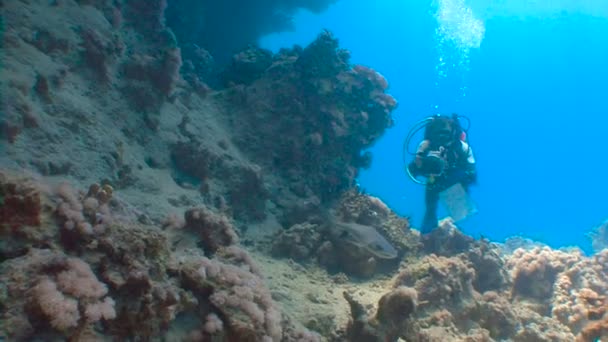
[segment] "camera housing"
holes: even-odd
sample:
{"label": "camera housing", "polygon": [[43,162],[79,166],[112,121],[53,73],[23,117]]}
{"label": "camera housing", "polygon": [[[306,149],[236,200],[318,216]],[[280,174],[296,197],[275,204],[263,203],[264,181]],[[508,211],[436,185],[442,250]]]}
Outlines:
{"label": "camera housing", "polygon": [[436,151],[429,151],[423,160],[421,170],[423,174],[430,175],[439,175],[443,173],[446,167],[446,162],[443,151],[438,150]]}

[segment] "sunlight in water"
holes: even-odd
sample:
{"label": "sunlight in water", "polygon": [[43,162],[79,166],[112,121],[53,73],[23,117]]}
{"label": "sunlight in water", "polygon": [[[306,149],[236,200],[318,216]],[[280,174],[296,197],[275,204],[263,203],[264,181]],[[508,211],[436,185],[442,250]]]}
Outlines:
{"label": "sunlight in water", "polygon": [[[438,26],[436,30],[435,37],[437,47],[438,59],[436,67],[437,75],[436,86],[439,87],[442,82],[449,77],[452,72],[455,76],[462,78],[469,68],[469,58],[471,49],[479,48],[483,39],[485,32],[485,27],[483,22],[475,16],[471,8],[466,5],[464,0],[437,0],[435,5],[436,9],[435,16]],[[463,80],[459,80],[459,88],[463,98],[466,94],[466,85]]]}

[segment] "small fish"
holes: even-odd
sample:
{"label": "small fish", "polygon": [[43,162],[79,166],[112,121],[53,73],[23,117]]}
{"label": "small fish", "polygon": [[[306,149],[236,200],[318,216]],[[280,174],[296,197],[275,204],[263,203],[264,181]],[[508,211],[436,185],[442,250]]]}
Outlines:
{"label": "small fish", "polygon": [[333,222],[330,232],[337,244],[344,243],[349,243],[365,250],[377,257],[381,259],[393,259],[397,257],[398,253],[396,249],[373,227],[354,223]]}

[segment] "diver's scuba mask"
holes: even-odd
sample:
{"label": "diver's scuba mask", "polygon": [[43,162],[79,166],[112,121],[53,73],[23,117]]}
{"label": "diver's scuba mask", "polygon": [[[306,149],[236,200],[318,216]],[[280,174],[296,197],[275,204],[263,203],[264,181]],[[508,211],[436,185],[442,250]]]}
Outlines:
{"label": "diver's scuba mask", "polygon": [[437,133],[435,145],[439,146],[444,147],[452,143],[454,138],[454,131],[452,128],[451,130],[447,129],[443,129]]}

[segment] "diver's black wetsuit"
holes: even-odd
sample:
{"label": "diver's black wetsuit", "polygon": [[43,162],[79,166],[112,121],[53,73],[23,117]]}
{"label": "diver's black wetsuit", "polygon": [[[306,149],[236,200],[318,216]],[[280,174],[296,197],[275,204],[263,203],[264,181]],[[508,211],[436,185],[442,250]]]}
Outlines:
{"label": "diver's black wetsuit", "polygon": [[[471,147],[465,142],[459,140],[450,144],[454,147],[446,147],[445,158],[447,166],[441,175],[430,177],[425,190],[425,213],[421,229],[421,233],[425,234],[437,227],[438,223],[437,213],[439,197],[439,193],[455,184],[460,183],[468,192],[468,186],[476,181],[476,173],[475,162]],[[424,158],[429,150],[434,149],[430,140],[425,140],[419,146],[416,159],[408,166],[412,175],[424,175]]]}

